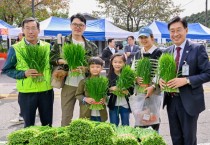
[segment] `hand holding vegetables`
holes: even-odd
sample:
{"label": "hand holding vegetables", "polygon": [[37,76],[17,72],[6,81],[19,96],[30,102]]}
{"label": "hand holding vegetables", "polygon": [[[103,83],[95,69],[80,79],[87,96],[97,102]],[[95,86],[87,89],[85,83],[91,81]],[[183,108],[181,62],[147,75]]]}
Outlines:
{"label": "hand holding vegetables", "polygon": [[90,104],[94,104],[96,101],[92,98],[87,97],[83,100],[87,103]]}
{"label": "hand holding vegetables", "polygon": [[[110,87],[109,89],[111,92],[115,91],[119,91],[117,90],[121,91],[117,88],[117,86],[112,86],[114,87]],[[126,95],[130,94],[129,93],[129,91],[127,90],[123,90],[122,93]]]}
{"label": "hand holding vegetables", "polygon": [[25,71],[25,76],[28,77],[33,77],[42,76],[44,74],[38,73],[39,72],[35,69],[29,69]]}
{"label": "hand holding vegetables", "polygon": [[54,78],[60,80],[62,80],[67,76],[67,72],[63,70],[55,70],[52,75],[53,77]]}
{"label": "hand holding vegetables", "polygon": [[143,81],[144,80],[140,77],[136,77],[136,83],[139,85],[141,85]]}
{"label": "hand holding vegetables", "polygon": [[166,85],[169,89],[170,88],[175,89],[183,86],[187,84],[187,82],[186,78],[175,78],[173,79],[168,81],[167,83],[162,79],[159,80],[159,84],[162,90]]}

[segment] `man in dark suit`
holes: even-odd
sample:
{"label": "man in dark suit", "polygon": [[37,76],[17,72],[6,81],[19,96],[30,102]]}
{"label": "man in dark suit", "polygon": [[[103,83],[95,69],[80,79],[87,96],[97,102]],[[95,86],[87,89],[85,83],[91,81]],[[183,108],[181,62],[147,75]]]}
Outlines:
{"label": "man in dark suit", "polygon": [[125,46],[125,50],[124,50],[127,57],[127,59],[126,63],[130,65],[131,65],[135,55],[135,59],[139,59],[140,57],[140,49],[138,45],[135,45],[135,41],[133,36],[128,36],[127,39],[128,45]]}
{"label": "man in dark suit", "polygon": [[166,82],[160,78],[159,83],[162,89],[166,85],[170,88],[177,88],[179,93],[172,93],[164,92],[164,102],[163,107],[167,104],[167,109],[169,121],[170,131],[173,145],[197,145],[197,136],[196,138],[197,130],[197,122],[199,114],[205,109],[204,94],[202,84],[206,82],[210,81],[210,67],[207,53],[204,46],[199,44],[193,43],[186,39],[186,36],[188,32],[187,21],[177,16],[171,20],[168,24],[168,28],[170,33],[170,37],[174,44],[165,51],[173,54],[177,64],[177,69],[178,77]]}
{"label": "man in dark suit", "polygon": [[107,46],[104,50],[103,48],[102,55],[101,59],[102,58],[105,62],[105,64],[104,68],[106,69],[106,73],[108,73],[110,63],[110,59],[113,54],[117,52],[117,50],[115,48],[115,42],[114,38],[110,38],[109,40],[108,38],[108,48]]}

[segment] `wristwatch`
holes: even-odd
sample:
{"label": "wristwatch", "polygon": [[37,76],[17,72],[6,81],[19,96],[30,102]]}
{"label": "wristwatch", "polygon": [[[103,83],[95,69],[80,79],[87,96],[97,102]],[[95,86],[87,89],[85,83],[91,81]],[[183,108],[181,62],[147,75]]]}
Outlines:
{"label": "wristwatch", "polygon": [[189,78],[188,77],[186,78],[187,84],[191,84]]}

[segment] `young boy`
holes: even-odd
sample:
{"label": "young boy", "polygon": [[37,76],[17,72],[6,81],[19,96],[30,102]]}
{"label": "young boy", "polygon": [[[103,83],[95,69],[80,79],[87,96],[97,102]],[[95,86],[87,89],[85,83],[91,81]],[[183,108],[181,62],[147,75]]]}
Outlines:
{"label": "young boy", "polygon": [[89,76],[85,79],[81,80],[78,86],[75,97],[79,100],[80,108],[80,118],[87,118],[94,121],[105,122],[107,119],[107,114],[106,105],[104,105],[105,102],[104,99],[101,99],[100,104],[104,104],[103,105],[104,109],[100,110],[93,110],[89,109],[91,104],[97,103],[96,102],[96,101],[88,95],[88,93],[85,87],[85,80],[91,77],[99,77],[101,72],[103,69],[103,60],[99,57],[91,57],[89,60],[88,64],[89,66]]}

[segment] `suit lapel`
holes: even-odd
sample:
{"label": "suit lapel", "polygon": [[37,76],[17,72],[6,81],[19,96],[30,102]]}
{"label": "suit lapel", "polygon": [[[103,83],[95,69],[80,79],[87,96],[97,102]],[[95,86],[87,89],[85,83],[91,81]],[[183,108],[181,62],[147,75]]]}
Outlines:
{"label": "suit lapel", "polygon": [[112,54],[111,49],[110,51],[109,47],[107,47],[107,51]]}
{"label": "suit lapel", "polygon": [[134,45],[133,50],[135,52],[137,52],[138,48],[136,45]]}
{"label": "suit lapel", "polygon": [[191,46],[190,48],[191,43],[187,40],[182,54],[182,57],[179,64],[179,71],[181,68],[184,63],[184,62],[188,56],[191,50]]}
{"label": "suit lapel", "polygon": [[131,53],[131,46],[129,44],[129,50]]}

